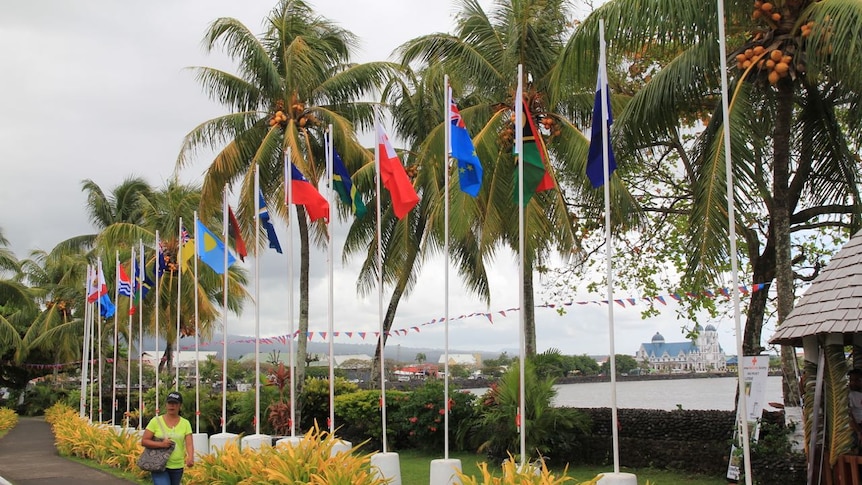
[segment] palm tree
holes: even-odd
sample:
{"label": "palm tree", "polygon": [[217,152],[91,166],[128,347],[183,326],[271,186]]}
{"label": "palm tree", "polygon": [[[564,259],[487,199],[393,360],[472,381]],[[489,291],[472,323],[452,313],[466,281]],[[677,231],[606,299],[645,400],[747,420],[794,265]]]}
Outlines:
{"label": "palm tree", "polygon": [[[252,234],[255,211],[254,172],[259,167],[262,191],[271,199],[267,204],[271,212],[287,218],[289,213],[282,179],[284,155],[291,148],[291,161],[316,186],[324,173],[323,134],[331,123],[337,148],[350,169],[371,158],[369,153],[356,140],[353,129],[370,127],[373,120],[372,104],[356,102],[384,81],[393,69],[386,63],[351,64],[350,54],[356,43],[354,35],[319,16],[303,0],[281,0],[267,17],[265,31],[259,39],[237,19],[221,18],[212,23],[204,38],[208,51],[222,45],[238,66],[238,75],[207,67],[195,68],[198,80],[209,94],[232,111],[228,114],[202,123],[186,136],[177,162],[178,166],[186,165],[196,148],[206,145],[219,151],[205,174],[200,209],[205,216],[220,206],[224,186],[240,183],[237,217],[246,236]],[[309,228],[304,209],[298,205],[296,212],[301,244],[299,333],[307,335],[309,297],[308,292]],[[299,338],[297,362],[305,362],[307,339]],[[317,240],[321,240],[327,228],[319,222],[315,226]],[[301,391],[304,369],[299,368],[295,378]]]}
{"label": "palm tree", "polygon": [[20,360],[26,353],[21,337],[28,317],[37,309],[32,294],[29,289],[21,280],[21,265],[8,246],[9,242],[0,228],[0,354],[5,360],[14,357]]}
{"label": "palm tree", "polygon": [[[413,39],[399,48],[402,63],[426,62],[449,74],[456,93],[461,92],[462,112],[485,172],[483,189],[476,200],[453,191],[451,212],[458,215],[453,228],[454,250],[462,275],[469,274],[468,265],[493,259],[501,244],[507,244],[517,255],[519,244],[518,209],[513,198],[515,161],[512,155],[513,137],[512,117],[518,65],[524,65],[525,103],[532,117],[544,127],[543,137],[551,159],[551,168],[560,190],[536,194],[525,208],[526,249],[524,256],[525,327],[527,354],[533,356],[536,352],[533,271],[541,268],[544,261],[552,252],[577,256],[578,244],[573,232],[574,201],[583,206],[580,218],[599,219],[600,193],[590,190],[584,174],[588,143],[568,117],[592,104],[592,98],[574,99],[552,81],[553,70],[559,59],[568,27],[565,0],[543,2],[532,0],[497,1],[493,13],[487,14],[476,0],[461,0],[455,34],[432,34]],[[435,195],[443,193],[439,160],[443,158],[443,127],[439,125],[432,135],[424,140],[420,153],[425,174],[436,186]],[[622,186],[615,179],[612,183],[615,210],[621,214],[637,215],[636,205]],[[438,237],[442,237],[442,200],[438,197],[431,212]],[[443,119],[442,102],[434,119]],[[443,100],[441,84],[437,99]],[[625,220],[615,216],[615,225]],[[473,255],[467,259],[461,250]],[[423,185],[428,198],[429,186]]]}
{"label": "palm tree", "polygon": [[[778,294],[777,313],[779,326],[792,309],[794,297],[794,264],[807,258],[804,253],[793,254],[793,245],[813,230],[859,228],[860,203],[858,187],[860,132],[858,106],[862,81],[856,71],[862,56],[862,40],[858,29],[862,8],[859,3],[843,0],[795,0],[776,4],[758,1],[729,3],[725,18],[730,46],[730,120],[735,201],[739,210],[736,225],[741,231],[740,247],[749,264],[753,283],[776,283]],[[704,3],[694,10],[686,2],[672,1],[654,2],[647,10],[642,3],[628,0],[610,0],[583,22],[570,40],[559,71],[574,84],[594,65],[598,18],[605,18],[611,55],[628,58],[669,55],[669,62],[661,66],[616,119],[615,137],[625,158],[642,157],[644,148],[660,151],[670,145],[683,162],[683,184],[692,202],[688,225],[688,277],[695,282],[720,282],[729,254],[722,116],[719,107],[720,79],[716,4]],[[767,292],[752,293],[746,320],[744,354],[759,354]],[[678,133],[690,127],[691,113],[712,115],[692,146],[677,145]],[[798,403],[798,396],[785,381],[785,404]],[[792,349],[781,349],[786,361],[794,355]]]}
{"label": "palm tree", "polygon": [[[182,296],[178,299],[180,267],[178,260],[180,241],[179,227],[180,219],[189,232],[193,233],[194,213],[200,204],[201,194],[199,186],[182,184],[172,178],[161,188],[152,191],[146,196],[141,196],[137,202],[140,220],[136,222],[118,222],[110,225],[101,232],[96,241],[100,247],[120,249],[121,264],[129,260],[131,246],[140,240],[149,245],[159,231],[159,249],[166,261],[164,271],[158,279],[159,301],[155,303],[156,288],[152,288],[144,304],[145,332],[154,335],[157,329],[159,337],[166,340],[165,358],[159,365],[160,369],[172,369],[174,351],[179,351],[179,338],[195,335],[195,292],[198,293],[198,329],[204,339],[210,338],[221,313],[220,307],[223,300],[223,278],[204,264],[199,265],[198,281],[195,287],[191,265],[183,266]],[[228,271],[228,310],[238,315],[247,296],[244,286],[247,282],[246,272],[234,264]],[[145,268],[156,268],[156,247],[145,259]],[[221,217],[215,213],[210,219],[202,219],[207,227],[218,227]],[[106,274],[114,274],[114,261],[104,266]],[[180,316],[180,335],[177,335],[177,311]],[[156,308],[158,312],[159,329],[156,328]]]}

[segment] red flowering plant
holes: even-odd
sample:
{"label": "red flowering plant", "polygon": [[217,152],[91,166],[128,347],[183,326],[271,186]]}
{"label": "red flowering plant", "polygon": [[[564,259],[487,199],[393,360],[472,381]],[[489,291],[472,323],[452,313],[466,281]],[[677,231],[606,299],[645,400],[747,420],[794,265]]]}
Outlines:
{"label": "red flowering plant", "polygon": [[[461,422],[473,416],[475,395],[471,393],[454,389],[450,386],[449,398],[444,403],[444,382],[436,380],[428,380],[426,384],[413,390],[403,397],[396,416],[392,420],[399,429],[399,437],[405,441],[410,446],[422,449],[440,450],[444,444],[445,418],[447,402],[449,410],[449,434],[452,438]],[[454,439],[450,440],[450,446],[454,443]]]}

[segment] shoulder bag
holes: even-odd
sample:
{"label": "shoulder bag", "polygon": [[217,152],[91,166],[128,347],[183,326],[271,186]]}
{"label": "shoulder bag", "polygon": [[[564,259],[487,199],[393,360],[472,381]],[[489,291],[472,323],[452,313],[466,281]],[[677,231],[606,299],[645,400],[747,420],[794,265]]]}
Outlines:
{"label": "shoulder bag", "polygon": [[[173,442],[169,448],[145,448],[137,460],[137,466],[143,470],[151,472],[161,472],[165,470],[167,461],[177,445]],[[163,418],[159,415],[156,419],[162,430],[163,436],[167,436],[167,432],[163,423]],[[160,439],[154,437],[153,441],[161,441],[164,439]]]}

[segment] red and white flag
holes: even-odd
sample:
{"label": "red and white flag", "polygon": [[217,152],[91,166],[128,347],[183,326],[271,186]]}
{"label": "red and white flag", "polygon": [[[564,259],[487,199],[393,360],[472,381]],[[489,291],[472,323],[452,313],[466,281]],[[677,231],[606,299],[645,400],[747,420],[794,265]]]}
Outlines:
{"label": "red and white flag", "polygon": [[378,121],[377,125],[377,149],[379,160],[381,181],[390,193],[394,213],[400,220],[414,207],[418,204],[419,198],[401,162],[392,146],[386,133]]}

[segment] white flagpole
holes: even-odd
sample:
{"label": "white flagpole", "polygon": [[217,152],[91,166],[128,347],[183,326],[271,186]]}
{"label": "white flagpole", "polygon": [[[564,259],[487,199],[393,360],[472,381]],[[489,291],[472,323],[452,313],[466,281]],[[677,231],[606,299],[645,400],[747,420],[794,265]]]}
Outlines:
{"label": "white flagpole", "polygon": [[376,226],[377,246],[378,306],[379,333],[380,367],[381,408],[382,430],[382,452],[387,454],[387,430],[385,382],[385,345],[383,303],[382,251],[381,244],[382,239],[381,218],[381,187],[380,164],[380,143],[378,125],[380,122],[378,113],[375,113],[375,175],[377,196],[376,199],[376,214],[377,222]]}
{"label": "white flagpole", "polygon": [[524,111],[523,88],[523,66],[518,64],[518,80],[515,103],[515,146],[518,157],[518,197],[517,201],[518,211],[519,237],[519,306],[522,310],[519,314],[519,406],[517,424],[520,435],[520,452],[521,458],[520,463],[522,468],[526,463],[526,432],[525,428],[526,412],[525,372],[526,348],[525,323],[525,293],[524,284],[525,278],[524,274],[525,268],[524,258],[525,250],[525,235],[524,192],[523,141]]}
{"label": "white flagpole", "polygon": [[228,328],[227,324],[228,300],[228,251],[227,247],[228,235],[228,218],[227,195],[228,188],[226,184],[223,189],[223,240],[225,245],[223,259],[223,333],[222,352],[223,350],[222,361],[223,366],[222,373],[222,411],[221,415],[222,433],[227,433],[226,425],[227,397],[227,363],[228,359],[227,352]]}
{"label": "white flagpole", "polygon": [[144,392],[143,385],[143,286],[146,279],[146,271],[144,265],[144,248],[142,240],[139,240],[139,246],[140,250],[139,259],[139,281],[138,288],[139,294],[137,311],[138,315],[139,337],[138,348],[139,359],[138,370],[139,375],[138,386],[139,402],[138,411],[139,415],[138,422],[138,429],[141,430],[144,417],[144,405],[143,396]]}
{"label": "white flagpole", "polygon": [[[116,413],[118,409],[118,404],[116,396],[117,362],[118,356],[118,352],[117,348],[119,332],[118,327],[118,314],[115,308],[114,319],[113,352],[112,375],[112,400],[111,398],[112,407],[111,424],[116,426]],[[119,270],[120,266],[119,251],[117,250],[115,254],[115,296],[114,300],[115,306],[119,301]]]}
{"label": "white flagpole", "polygon": [[444,314],[445,318],[444,331],[444,352],[445,356],[444,369],[445,376],[444,383],[444,445],[444,459],[449,459],[449,385],[450,381],[449,360],[449,279],[450,276],[449,243],[450,196],[449,188],[450,182],[451,148],[451,114],[452,92],[447,73],[444,77],[445,94],[444,107],[444,141],[445,145],[444,152],[444,252]]}
{"label": "white flagpole", "polygon": [[176,265],[178,269],[177,303],[176,310],[176,323],[175,346],[176,350],[174,358],[175,371],[175,390],[179,392],[180,371],[179,373],[180,365],[179,359],[180,349],[181,319],[181,308],[182,296],[181,292],[182,284],[182,275],[183,271],[181,266],[183,262],[182,256],[183,248],[183,228],[182,217],[179,217],[178,224],[178,245]]}
{"label": "white flagpole", "polygon": [[606,253],[607,287],[610,365],[612,430],[614,473],[620,473],[619,466],[619,451],[618,416],[616,386],[615,339],[613,297],[613,249],[611,232],[609,173],[609,159],[608,144],[609,140],[608,125],[608,101],[606,63],[606,48],[604,32],[604,20],[599,18],[600,53],[599,58],[599,78],[601,98],[601,114],[603,162],[605,227]]}
{"label": "white flagpole", "polygon": [[717,12],[719,36],[720,64],[721,75],[723,132],[726,173],[726,188],[728,211],[732,284],[731,290],[734,304],[734,316],[737,350],[739,358],[738,373],[738,390],[739,398],[737,417],[742,417],[739,425],[741,429],[744,464],[744,474],[746,485],[752,485],[752,474],[750,454],[749,434],[747,414],[747,397],[745,392],[744,371],[741,360],[743,353],[738,270],[735,218],[735,207],[734,198],[730,130],[730,118],[728,98],[727,58],[726,45],[724,0],[717,0]]}
{"label": "white flagpole", "polygon": [[98,339],[96,348],[97,352],[98,365],[97,366],[98,372],[97,376],[98,380],[98,397],[97,410],[99,423],[103,422],[103,392],[102,388],[103,374],[102,330],[103,324],[101,312],[102,307],[101,292],[102,292],[101,285],[102,281],[107,281],[104,277],[103,268],[101,257],[98,258],[98,272],[99,276],[98,283],[98,291],[99,297],[96,303],[98,307],[97,317],[98,326],[97,335]]}
{"label": "white flagpole", "polygon": [[329,411],[328,427],[330,434],[334,433],[335,419],[335,402],[334,347],[334,282],[332,232],[331,227],[334,213],[333,209],[336,198],[333,182],[333,164],[334,150],[333,127],[330,123],[326,135],[326,166],[329,190],[328,195],[330,199],[327,232],[327,258],[328,280],[328,315],[329,389]]}
{"label": "white flagpole", "polygon": [[254,419],[255,425],[255,434],[260,436],[260,361],[259,359],[260,351],[260,259],[261,253],[259,241],[260,237],[259,233],[260,223],[260,190],[259,165],[255,164],[254,192],[255,210],[255,415]]}
{"label": "white flagpole", "polygon": [[155,323],[155,328],[154,332],[155,338],[155,343],[154,358],[156,359],[155,372],[155,414],[160,415],[160,365],[163,357],[158,354],[159,350],[160,300],[160,287],[161,283],[160,272],[160,237],[158,229],[155,233],[155,262],[154,267],[155,275],[155,303],[154,307]]}
{"label": "white flagpole", "polygon": [[86,412],[87,399],[86,401],[88,378],[88,368],[89,362],[88,358],[89,350],[89,314],[91,306],[87,301],[91,287],[92,277],[91,265],[87,265],[87,272],[84,287],[85,291],[84,298],[85,314],[83,324],[83,332],[81,372],[81,385],[79,414],[83,418]]}
{"label": "white flagpole", "polygon": [[[127,354],[126,409],[126,420],[124,427],[129,428],[130,420],[131,405],[130,401],[131,397],[131,371],[132,349],[132,337],[133,333],[132,322],[132,316],[129,312],[128,319]],[[130,259],[130,268],[133,278],[134,274],[133,269],[136,255],[134,246],[132,245]],[[134,290],[130,294],[129,309],[133,305]],[[132,290],[134,287],[134,283],[132,283]]]}
{"label": "white flagpole", "polygon": [[98,306],[98,298],[97,301],[91,304],[90,317],[89,323],[90,327],[89,340],[90,338],[89,349],[89,360],[88,364],[90,368],[88,375],[89,377],[89,404],[88,415],[91,422],[93,421],[94,415],[94,390],[96,386],[94,382],[96,370],[95,361],[95,350],[96,345],[95,338],[97,320],[99,311]]}
{"label": "white flagpole", "polygon": [[288,225],[288,238],[287,242],[288,264],[288,309],[289,331],[290,337],[288,341],[289,349],[290,384],[290,437],[296,437],[295,431],[296,427],[295,418],[295,382],[296,358],[294,350],[294,338],[305,338],[305,336],[294,335],[294,306],[293,283],[293,219],[291,206],[293,202],[292,185],[292,149],[288,147],[285,154],[284,167],[284,180],[286,196],[286,210]]}
{"label": "white flagpole", "polygon": [[195,432],[200,434],[200,392],[199,345],[200,341],[199,336],[199,304],[198,271],[198,262],[197,245],[199,240],[198,229],[198,221],[197,210],[194,213],[194,236],[195,242],[193,246],[195,248],[194,263],[194,310],[195,314],[194,318],[195,326],[195,427]]}

